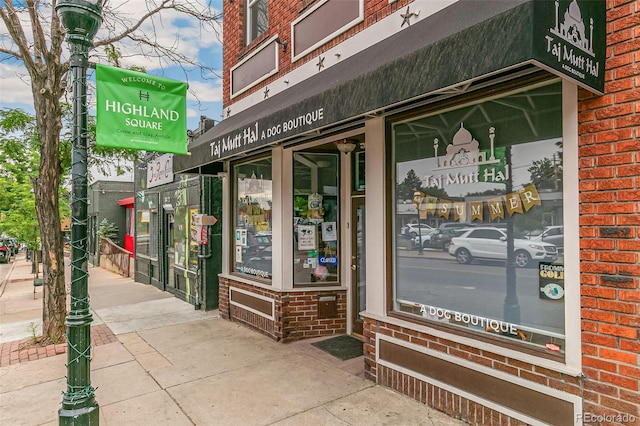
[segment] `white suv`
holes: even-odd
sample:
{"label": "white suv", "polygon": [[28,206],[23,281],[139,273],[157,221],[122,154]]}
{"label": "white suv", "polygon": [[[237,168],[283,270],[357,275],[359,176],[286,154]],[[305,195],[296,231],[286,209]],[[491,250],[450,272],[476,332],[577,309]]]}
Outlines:
{"label": "white suv", "polygon": [[[507,260],[507,235],[504,230],[492,227],[479,227],[468,230],[459,236],[451,239],[449,250],[449,254],[455,257],[460,264],[470,264],[475,258],[489,260]],[[532,261],[539,262],[553,262],[557,260],[558,254],[556,246],[550,243],[519,239],[514,239],[515,265],[522,268],[529,266]]]}

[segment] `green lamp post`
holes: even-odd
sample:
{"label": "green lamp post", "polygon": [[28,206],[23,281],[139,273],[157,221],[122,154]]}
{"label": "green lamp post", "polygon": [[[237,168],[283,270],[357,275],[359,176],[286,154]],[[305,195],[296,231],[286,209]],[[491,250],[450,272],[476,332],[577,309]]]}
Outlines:
{"label": "green lamp post", "polygon": [[99,425],[99,409],[90,379],[91,322],[92,316],[89,309],[87,256],[87,133],[86,72],[88,65],[88,53],[93,44],[93,39],[102,21],[102,0],[60,0],[55,8],[67,33],[67,40],[71,49],[70,65],[73,81],[72,201],[71,206],[72,225],[71,232],[71,276],[70,309],[66,317],[67,335],[67,390],[63,395],[62,406],[59,411],[59,425]]}

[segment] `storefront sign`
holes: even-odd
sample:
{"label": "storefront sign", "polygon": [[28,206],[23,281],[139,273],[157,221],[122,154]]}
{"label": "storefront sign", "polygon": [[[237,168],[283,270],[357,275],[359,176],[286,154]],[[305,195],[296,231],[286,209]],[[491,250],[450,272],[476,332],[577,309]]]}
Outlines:
{"label": "storefront sign", "polygon": [[512,335],[521,338],[517,325],[511,323],[470,314],[462,313],[442,308],[425,305],[421,305],[420,309],[420,313],[425,317],[436,320],[444,320],[463,324],[469,326],[473,326],[481,328],[486,331],[491,331],[497,333]]}
{"label": "storefront sign", "polygon": [[150,188],[173,182],[174,178],[173,169],[173,154],[165,154],[147,163],[147,188]]}
{"label": "storefront sign", "polygon": [[600,93],[604,92],[605,43],[605,20],[606,14],[604,1],[580,0],[535,1],[534,26],[534,58],[553,71],[573,80],[581,86],[595,90]]}
{"label": "storefront sign", "polygon": [[227,157],[236,153],[242,152],[279,140],[288,136],[297,134],[305,130],[316,126],[324,121],[324,108],[319,108],[273,124],[261,121],[256,121],[252,124],[233,133],[224,136],[209,143],[210,153],[209,151],[211,161]]}
{"label": "storefront sign", "polygon": [[182,154],[187,154],[186,101],[187,83],[119,68],[96,65],[97,116],[96,129],[96,144],[100,146]]}

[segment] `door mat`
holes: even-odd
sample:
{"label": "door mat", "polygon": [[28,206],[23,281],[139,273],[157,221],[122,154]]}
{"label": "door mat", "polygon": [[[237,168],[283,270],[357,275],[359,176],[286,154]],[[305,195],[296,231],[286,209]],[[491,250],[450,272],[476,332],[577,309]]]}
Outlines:
{"label": "door mat", "polygon": [[363,343],[358,339],[349,335],[342,335],[311,344],[312,345],[342,360],[347,360],[358,357],[363,355]]}

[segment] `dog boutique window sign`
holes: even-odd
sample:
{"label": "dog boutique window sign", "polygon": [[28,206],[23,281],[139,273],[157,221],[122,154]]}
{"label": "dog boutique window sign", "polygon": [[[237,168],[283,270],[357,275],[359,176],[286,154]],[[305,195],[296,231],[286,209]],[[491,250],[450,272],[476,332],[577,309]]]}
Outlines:
{"label": "dog boutique window sign", "polygon": [[[507,159],[509,147],[495,147],[496,132],[494,127],[488,128],[488,149],[480,149],[480,143],[461,123],[460,128],[453,137],[452,142],[445,147],[446,155],[439,155],[441,142],[435,137],[433,144],[435,167],[431,169],[433,173],[425,175],[423,179],[427,187],[444,188],[452,186],[465,186],[471,184],[483,183],[504,185],[505,190],[512,183],[510,163]],[[510,191],[503,195],[491,197],[481,200],[460,201],[431,196],[423,196],[418,206],[419,211],[449,220],[462,221],[479,221],[505,219],[506,215],[521,214],[528,211],[534,206],[541,206],[541,199],[535,184],[529,183],[516,190]]]}

